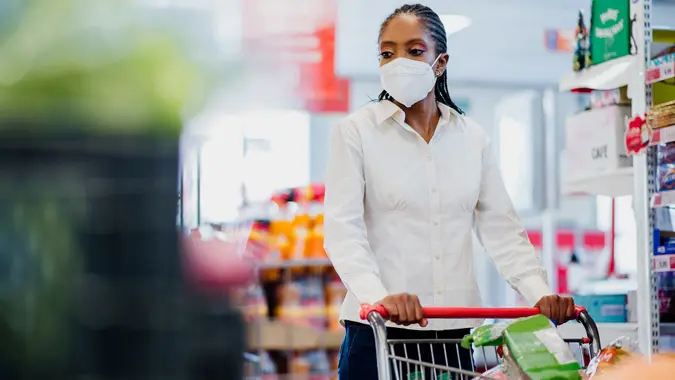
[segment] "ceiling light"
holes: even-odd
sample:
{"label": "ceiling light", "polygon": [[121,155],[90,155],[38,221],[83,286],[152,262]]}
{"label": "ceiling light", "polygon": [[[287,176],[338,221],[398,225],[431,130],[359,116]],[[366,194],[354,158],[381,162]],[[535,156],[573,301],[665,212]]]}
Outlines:
{"label": "ceiling light", "polygon": [[471,24],[471,20],[468,16],[448,14],[446,15],[440,15],[441,20],[445,26],[447,35],[450,35],[458,32],[470,26]]}

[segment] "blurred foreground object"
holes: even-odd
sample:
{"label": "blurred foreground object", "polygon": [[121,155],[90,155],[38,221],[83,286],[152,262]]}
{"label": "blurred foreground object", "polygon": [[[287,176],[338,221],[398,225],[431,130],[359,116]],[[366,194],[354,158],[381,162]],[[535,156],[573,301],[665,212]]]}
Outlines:
{"label": "blurred foreground object", "polygon": [[200,233],[194,233],[183,242],[186,253],[185,264],[186,274],[191,284],[203,291],[226,290],[246,285],[254,278],[254,268],[251,262],[244,261],[239,254],[238,250],[239,246],[238,242],[214,237],[203,239]]}
{"label": "blurred foreground object", "polygon": [[241,378],[244,331],[241,319],[224,296],[194,292],[185,279],[176,221],[178,139],[188,101],[199,97],[199,71],[167,35],[144,27],[128,1],[45,0],[27,2],[17,25],[8,36],[0,36],[0,272],[0,379],[236,379]]}
{"label": "blurred foreground object", "polygon": [[628,380],[643,379],[665,380],[672,379],[675,375],[675,356],[666,354],[661,355],[656,355],[652,357],[652,362],[650,363],[642,359],[636,359],[630,360],[626,363],[613,368],[601,376],[594,377],[594,379]]}

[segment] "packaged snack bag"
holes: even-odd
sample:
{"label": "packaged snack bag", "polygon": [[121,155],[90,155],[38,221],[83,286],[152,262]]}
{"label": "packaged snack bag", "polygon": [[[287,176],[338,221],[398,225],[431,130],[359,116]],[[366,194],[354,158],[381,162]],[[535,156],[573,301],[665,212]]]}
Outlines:
{"label": "packaged snack bag", "polygon": [[624,362],[634,356],[630,351],[634,348],[630,339],[623,337],[616,340],[601,350],[590,362],[585,373],[588,379],[600,378],[608,369]]}
{"label": "packaged snack bag", "polygon": [[503,336],[505,348],[504,353],[506,362],[512,361],[519,370],[528,378],[532,380],[575,380],[582,379],[578,371],[582,368],[576,360],[569,347],[558,334],[556,328],[549,319],[541,315],[520,319],[511,323],[504,329]]}
{"label": "packaged snack bag", "polygon": [[502,334],[507,325],[501,324],[495,324],[491,325],[485,325],[477,328],[470,334],[464,337],[461,344],[465,349],[470,349],[472,345],[476,347],[497,346],[501,346],[503,342]]}

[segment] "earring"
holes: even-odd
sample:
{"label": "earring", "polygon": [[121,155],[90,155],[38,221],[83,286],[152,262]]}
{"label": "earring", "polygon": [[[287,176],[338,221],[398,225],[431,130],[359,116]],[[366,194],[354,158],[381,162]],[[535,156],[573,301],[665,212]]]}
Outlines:
{"label": "earring", "polygon": [[441,71],[440,70],[436,72],[436,76],[439,77],[442,75]]}

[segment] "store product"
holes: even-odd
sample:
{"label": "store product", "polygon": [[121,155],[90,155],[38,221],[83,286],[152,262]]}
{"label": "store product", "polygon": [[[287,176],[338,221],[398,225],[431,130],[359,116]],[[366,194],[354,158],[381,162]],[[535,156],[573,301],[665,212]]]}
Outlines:
{"label": "store product", "polygon": [[658,289],[657,297],[659,301],[660,322],[665,323],[671,323],[675,322],[675,272],[658,273]]}
{"label": "store product", "polygon": [[305,252],[305,257],[315,259],[327,258],[325,250],[323,246],[324,240],[324,221],[322,213],[318,213],[311,221],[308,235],[306,239]]}
{"label": "store product", "polygon": [[501,346],[503,343],[503,332],[507,325],[501,324],[494,324],[492,325],[486,325],[478,327],[470,334],[463,338],[461,346],[469,350],[473,344],[474,347]]}
{"label": "store product", "polygon": [[616,340],[606,347],[601,350],[594,358],[592,358],[585,372],[588,379],[601,377],[608,369],[619,364],[633,356],[630,351],[636,349],[632,343],[628,338],[623,337]]}
{"label": "store product", "polygon": [[625,56],[630,54],[631,23],[629,13],[629,0],[592,0],[591,24],[590,28],[591,56],[594,65]]}
{"label": "store product", "polygon": [[245,290],[243,313],[245,318],[248,323],[258,321],[268,316],[268,307],[264,292],[261,286],[256,284]]}
{"label": "store product", "polygon": [[[632,159],[627,155],[625,142],[626,124],[626,118],[631,116],[631,108],[622,106],[610,106],[602,108],[585,111],[567,118],[565,130],[565,136],[569,175],[570,179],[592,178],[601,174],[632,166]],[[646,141],[650,138],[647,134]]]}
{"label": "store product", "polygon": [[558,334],[556,328],[549,319],[541,315],[517,320],[509,324],[504,330],[503,336],[505,345],[504,356],[515,364],[522,373],[533,380],[556,379],[581,379],[578,372],[581,368],[567,344]]}
{"label": "store product", "polygon": [[665,144],[658,147],[658,160],[659,164],[675,164],[675,142],[671,142],[666,144]]}
{"label": "store product", "polygon": [[303,310],[306,315],[308,324],[317,328],[322,329],[326,328],[326,304],[325,295],[322,278],[315,275],[309,275],[303,282],[303,292],[301,300],[301,305]]}
{"label": "store product", "polygon": [[325,350],[317,350],[308,352],[305,356],[310,364],[311,380],[329,380],[331,376],[331,365],[329,360],[328,355]]}
{"label": "store product", "polygon": [[312,364],[308,358],[306,353],[297,353],[290,361],[290,373],[294,374],[294,379],[303,380],[310,380],[310,375],[312,368]]}
{"label": "store product", "polygon": [[647,119],[649,126],[653,129],[663,128],[675,125],[675,100],[667,102],[654,106],[649,110],[647,115]]}
{"label": "store product", "polygon": [[587,67],[586,65],[587,61],[588,53],[588,45],[589,39],[588,30],[586,27],[583,12],[582,10],[579,10],[578,16],[578,20],[576,29],[575,38],[576,44],[574,52],[574,56],[573,71],[579,71]]}
{"label": "store product", "polygon": [[598,295],[590,294],[583,295],[574,295],[574,300],[576,305],[585,307],[588,312],[593,318],[596,323],[626,323],[628,318],[627,307],[627,294],[602,294]]}
{"label": "store product", "polygon": [[277,366],[271,358],[268,352],[263,351],[260,356],[260,371],[262,376],[260,380],[278,380],[277,371]]}
{"label": "store product", "polygon": [[667,191],[675,189],[675,164],[662,164],[657,167],[657,191]]}
{"label": "store product", "polygon": [[302,311],[301,303],[302,295],[301,283],[297,281],[284,284],[279,286],[278,295],[278,305],[275,314],[280,320],[288,321],[294,323],[301,323]]}
{"label": "store product", "polygon": [[330,280],[329,280],[326,286],[326,314],[328,322],[328,328],[331,332],[343,329],[339,321],[339,314],[341,306],[346,295],[346,289],[337,276]]}
{"label": "store product", "polygon": [[[415,372],[409,373],[407,377],[408,380],[424,380],[429,379],[429,377],[424,375],[424,371],[417,371]],[[453,374],[448,372],[440,374],[439,374],[433,377],[433,379],[442,380],[453,380],[454,378]]]}
{"label": "store product", "polygon": [[499,366],[493,368],[485,372],[483,372],[481,377],[476,377],[472,380],[478,380],[482,379],[486,377],[491,379],[500,380],[509,380],[509,378],[504,371],[504,367],[503,365],[499,365]]}
{"label": "store product", "polygon": [[630,99],[628,96],[627,91],[628,87],[626,86],[620,88],[611,90],[601,90],[591,91],[590,96],[590,107],[593,109],[616,105],[623,106],[630,106]]}
{"label": "store product", "polygon": [[301,260],[305,258],[305,251],[307,239],[309,232],[311,219],[306,213],[301,213],[293,217],[291,234],[290,238],[292,249],[291,247],[290,256],[286,259],[291,260]]}

